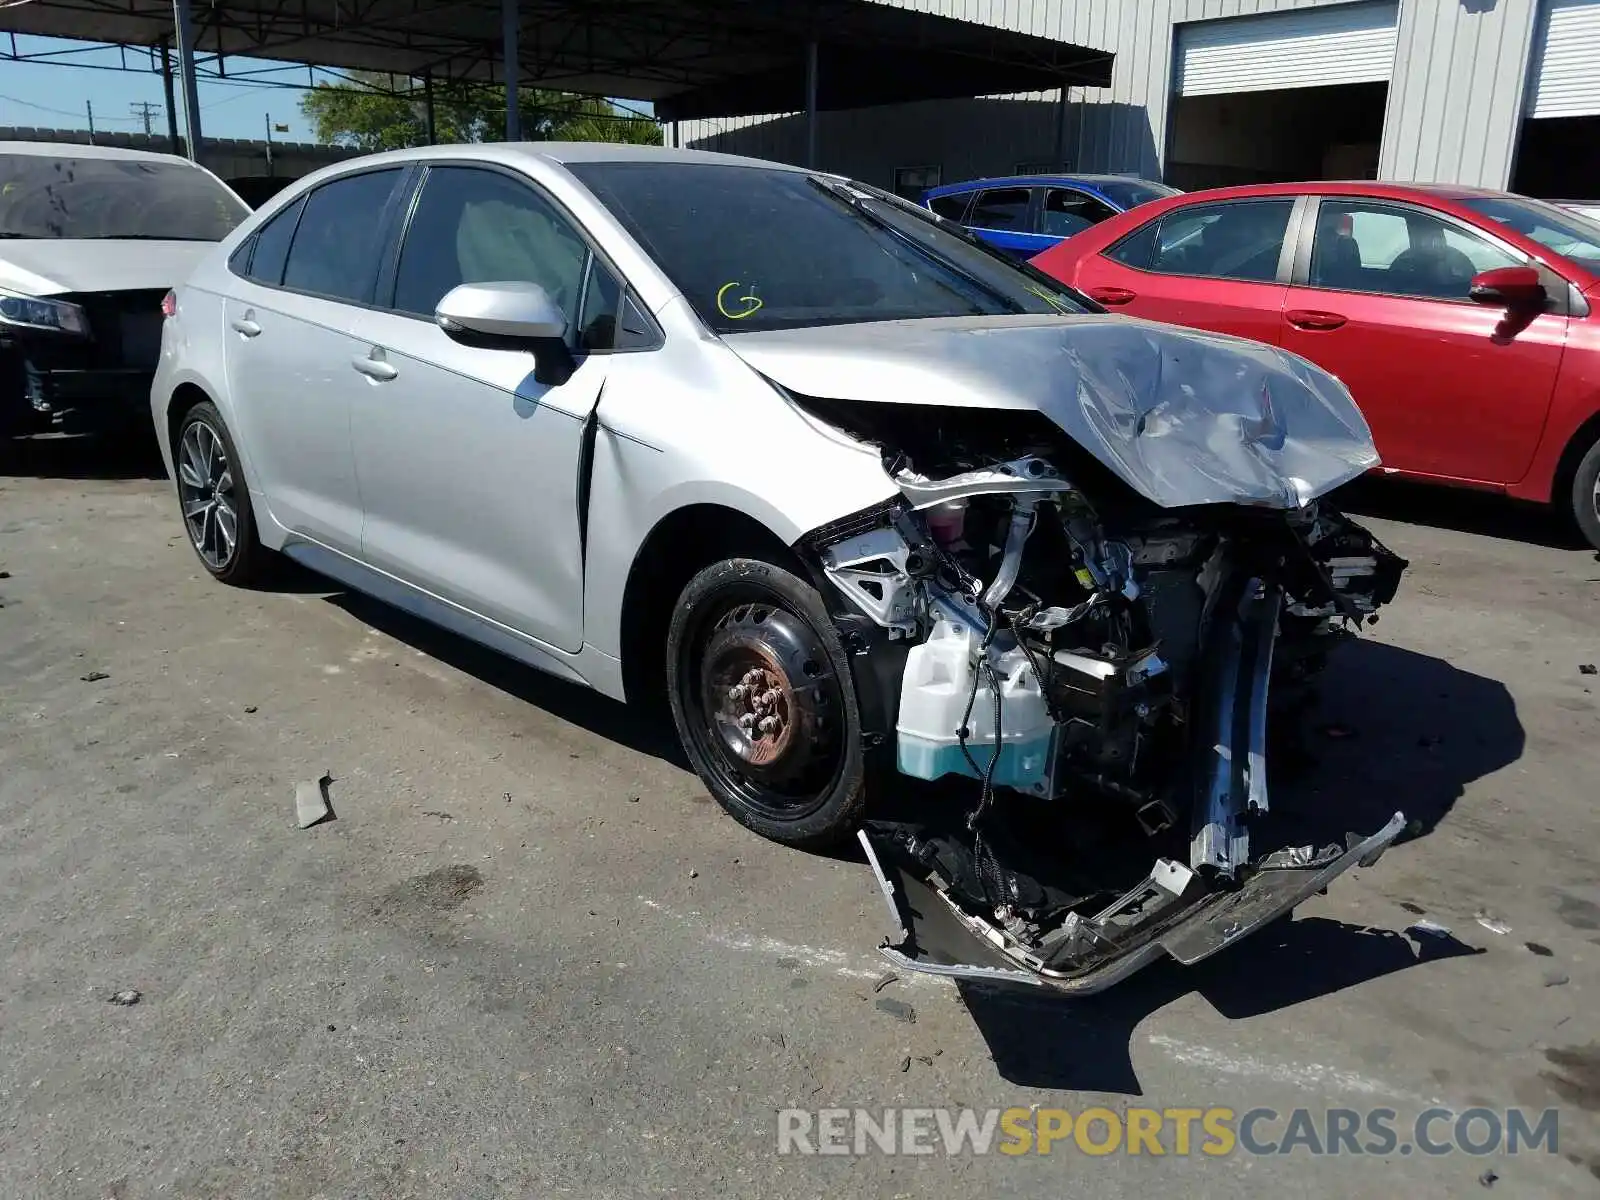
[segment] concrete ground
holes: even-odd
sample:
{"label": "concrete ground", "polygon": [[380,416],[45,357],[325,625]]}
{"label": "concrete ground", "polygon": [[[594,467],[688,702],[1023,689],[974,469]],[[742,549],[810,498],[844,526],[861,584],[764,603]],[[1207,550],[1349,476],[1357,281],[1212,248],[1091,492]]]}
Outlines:
{"label": "concrete ground", "polygon": [[[1164,966],[1088,1001],[1003,996],[921,979],[883,980],[881,899],[864,864],[787,851],[746,833],[715,808],[660,735],[613,707],[302,576],[275,592],[232,591],[205,578],[182,538],[172,498],[144,460],[63,443],[34,446],[17,474],[0,479],[0,921],[0,1191],[6,1197],[868,1196],[1203,1195],[1592,1197],[1600,1187],[1600,870],[1596,859],[1597,679],[1600,564],[1542,519],[1478,497],[1364,488],[1353,504],[1412,566],[1400,598],[1335,668],[1311,743],[1318,767],[1275,794],[1286,829],[1374,829],[1397,807],[1417,820],[1415,836],[1276,927],[1190,971]],[[1047,1155],[779,1156],[776,1112],[789,1107],[1228,1107],[1396,1109],[1401,1127],[1431,1105],[1560,1110],[1556,1153],[1340,1156],[1085,1155],[1069,1139]],[[302,832],[293,823],[294,786],[329,770],[336,820]]]}

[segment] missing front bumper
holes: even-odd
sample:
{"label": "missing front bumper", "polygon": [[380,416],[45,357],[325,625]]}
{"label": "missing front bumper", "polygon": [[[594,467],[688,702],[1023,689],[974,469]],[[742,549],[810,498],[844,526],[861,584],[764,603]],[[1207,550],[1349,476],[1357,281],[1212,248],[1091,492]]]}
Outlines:
{"label": "missing front bumper", "polygon": [[1057,952],[1046,956],[995,925],[962,909],[928,872],[885,837],[875,841],[865,829],[858,835],[891,911],[896,933],[879,948],[900,969],[956,978],[1047,987],[1075,995],[1102,991],[1165,955],[1191,966],[1286,914],[1354,866],[1371,866],[1405,828],[1405,817],[1398,812],[1381,830],[1342,849],[1280,851],[1241,871],[1237,886],[1217,886],[1185,871],[1177,877],[1159,863],[1150,878],[1091,919],[1075,921],[1069,938],[1057,938]]}

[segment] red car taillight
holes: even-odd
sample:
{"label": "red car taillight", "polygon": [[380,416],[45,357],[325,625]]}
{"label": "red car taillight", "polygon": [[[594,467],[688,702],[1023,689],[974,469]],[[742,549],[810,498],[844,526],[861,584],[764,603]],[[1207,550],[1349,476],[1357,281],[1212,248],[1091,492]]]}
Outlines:
{"label": "red car taillight", "polygon": [[164,317],[172,317],[176,315],[177,305],[175,291],[169,290],[164,296],[161,302],[161,311]]}

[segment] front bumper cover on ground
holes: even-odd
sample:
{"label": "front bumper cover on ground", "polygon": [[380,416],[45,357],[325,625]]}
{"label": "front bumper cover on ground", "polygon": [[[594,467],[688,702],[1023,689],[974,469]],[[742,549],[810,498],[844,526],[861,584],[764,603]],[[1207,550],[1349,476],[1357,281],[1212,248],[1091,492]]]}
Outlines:
{"label": "front bumper cover on ground", "polygon": [[1361,840],[1352,835],[1347,849],[1331,847],[1318,854],[1303,850],[1277,852],[1242,872],[1236,885],[1210,888],[1196,875],[1181,902],[1159,910],[1145,923],[1094,928],[1098,918],[1085,924],[1087,951],[1064,966],[1045,966],[992,925],[962,910],[929,876],[885,838],[875,842],[867,829],[858,835],[890,909],[898,937],[885,940],[880,951],[900,969],[957,978],[1051,988],[1074,995],[1102,991],[1165,955],[1191,966],[1286,914],[1351,868],[1372,865],[1405,828],[1406,818],[1398,812],[1383,828]]}

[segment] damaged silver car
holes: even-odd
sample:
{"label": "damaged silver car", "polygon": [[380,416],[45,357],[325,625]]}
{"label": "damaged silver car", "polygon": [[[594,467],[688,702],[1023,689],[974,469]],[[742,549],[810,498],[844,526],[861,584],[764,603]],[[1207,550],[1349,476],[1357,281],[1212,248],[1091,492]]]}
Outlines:
{"label": "damaged silver car", "polygon": [[752,830],[797,847],[860,837],[900,929],[884,952],[909,968],[1090,992],[1165,954],[1192,963],[1274,918],[1395,840],[1404,819],[1331,848],[1252,849],[1252,824],[1267,808],[1268,719],[1314,677],[1331,649],[1393,597],[1406,564],[1322,498],[1379,462],[1365,422],[1343,385],[1304,360],[1258,344],[1117,317],[924,210],[851,180],[752,160],[639,147],[525,144],[427,148],[341,163],[288,188],[236,233],[176,294],[151,400],[190,538],[206,570],[229,583],[256,579],[277,552],[540,668],[622,700],[667,699],[687,756],[718,802]]}

